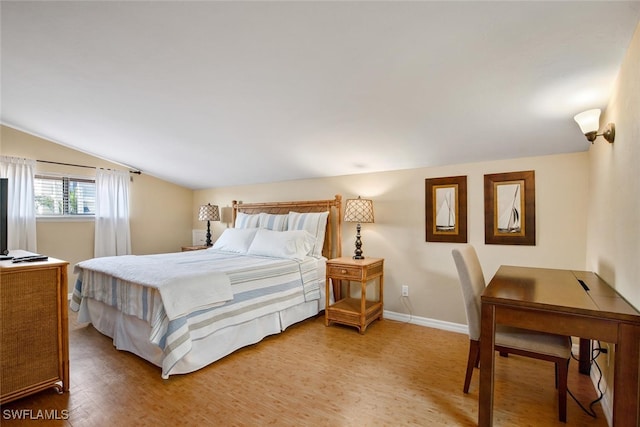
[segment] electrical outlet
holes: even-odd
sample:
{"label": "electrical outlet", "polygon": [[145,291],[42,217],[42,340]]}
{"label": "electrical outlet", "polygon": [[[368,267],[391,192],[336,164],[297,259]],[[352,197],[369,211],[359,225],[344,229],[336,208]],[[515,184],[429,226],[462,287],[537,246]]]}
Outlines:
{"label": "electrical outlet", "polygon": [[409,295],[409,289],[408,285],[403,285],[402,288],[402,296],[404,297],[408,297]]}

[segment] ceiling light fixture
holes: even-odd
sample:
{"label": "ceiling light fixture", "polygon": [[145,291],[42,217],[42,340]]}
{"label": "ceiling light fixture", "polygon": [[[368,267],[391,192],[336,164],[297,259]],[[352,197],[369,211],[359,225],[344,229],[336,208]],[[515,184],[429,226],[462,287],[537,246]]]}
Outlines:
{"label": "ceiling light fixture", "polygon": [[588,140],[593,144],[597,136],[603,136],[609,143],[613,143],[615,138],[615,123],[608,123],[605,128],[602,134],[597,134],[599,127],[599,119],[601,111],[600,109],[591,109],[578,114],[574,118],[580,127],[580,128]]}

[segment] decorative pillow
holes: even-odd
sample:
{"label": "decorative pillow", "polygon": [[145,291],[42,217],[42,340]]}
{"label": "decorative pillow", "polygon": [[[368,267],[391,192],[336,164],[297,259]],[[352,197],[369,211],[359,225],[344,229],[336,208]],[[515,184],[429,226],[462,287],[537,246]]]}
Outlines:
{"label": "decorative pillow", "polygon": [[220,237],[217,239],[212,248],[223,251],[237,253],[246,254],[255,236],[258,229],[256,228],[249,228],[245,229],[239,228],[229,228],[224,230]]}
{"label": "decorative pillow", "polygon": [[315,237],[315,243],[309,255],[319,258],[322,257],[322,253],[328,216],[330,212],[312,213],[305,213],[289,212],[288,223],[288,230],[305,230]]}
{"label": "decorative pillow", "polygon": [[251,215],[240,212],[238,212],[236,218],[234,227],[237,229],[258,228],[259,226],[260,215],[258,214]]}
{"label": "decorative pillow", "polygon": [[315,237],[305,230],[277,231],[265,229],[258,229],[247,253],[249,255],[256,255],[279,258],[283,258],[301,260],[306,256],[313,247],[315,243]]}
{"label": "decorative pillow", "polygon": [[265,229],[279,231],[286,231],[288,222],[288,214],[280,214],[282,215],[274,214],[260,213],[259,227]]}

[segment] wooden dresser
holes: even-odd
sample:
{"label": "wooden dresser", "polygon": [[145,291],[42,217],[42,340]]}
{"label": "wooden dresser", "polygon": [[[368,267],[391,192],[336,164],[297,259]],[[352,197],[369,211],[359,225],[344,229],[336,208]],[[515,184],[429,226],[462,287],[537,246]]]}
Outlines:
{"label": "wooden dresser", "polygon": [[[0,404],[52,387],[56,387],[61,393],[69,390],[68,310],[67,289],[67,262],[50,258],[46,261],[18,263],[0,260]],[[30,253],[22,251],[11,251],[10,256],[24,256]]]}

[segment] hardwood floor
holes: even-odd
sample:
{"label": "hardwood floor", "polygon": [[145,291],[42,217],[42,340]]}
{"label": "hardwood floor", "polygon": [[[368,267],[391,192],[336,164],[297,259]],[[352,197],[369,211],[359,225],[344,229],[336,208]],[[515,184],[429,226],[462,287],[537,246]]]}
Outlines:
{"label": "hardwood floor", "polygon": [[[338,326],[325,327],[321,316],[290,327],[286,332],[239,351],[195,373],[161,379],[160,369],[129,353],[114,350],[110,339],[102,335],[92,327],[75,323],[75,313],[70,313],[71,388],[69,394],[59,395],[49,390],[2,406],[1,425],[6,426],[30,425],[45,426],[244,426],[477,426],[478,370],[474,374],[469,395],[462,392],[469,337],[464,335],[387,320],[373,322],[363,336],[352,328]],[[599,404],[595,406],[597,418],[588,417],[569,397],[567,425],[557,421],[557,401],[552,364],[516,356],[496,359],[495,426],[608,426]],[[590,378],[577,374],[577,362],[571,361],[569,389],[586,405],[596,397]],[[10,419],[10,414],[30,409],[33,418],[45,411],[63,417],[68,410],[68,419],[55,421]]]}

